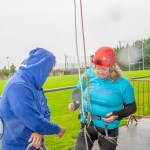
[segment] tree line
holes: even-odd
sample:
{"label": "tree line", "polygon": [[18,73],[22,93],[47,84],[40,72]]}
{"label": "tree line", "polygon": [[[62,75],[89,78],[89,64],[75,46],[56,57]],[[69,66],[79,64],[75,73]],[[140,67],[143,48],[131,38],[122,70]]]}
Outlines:
{"label": "tree line", "polygon": [[16,68],[14,64],[13,63],[10,67],[10,69],[6,68],[6,66],[3,67],[0,71],[0,79],[4,79],[8,78],[8,77],[13,75],[16,71]]}
{"label": "tree line", "polygon": [[[114,48],[116,52],[119,59],[119,56],[118,56],[120,53],[121,52],[125,50],[128,51],[126,54],[131,55],[133,54],[129,54],[129,50],[136,49],[142,50],[139,52],[138,50],[137,53],[143,52],[144,53],[140,55],[143,56],[139,58],[138,62],[137,62],[134,64],[132,64],[132,61],[131,59],[129,63],[128,61],[128,65],[124,65],[121,63],[121,59],[123,58],[117,60],[118,65],[120,66],[122,70],[129,70],[129,66],[131,70],[137,70],[150,69],[150,38],[146,38],[148,39],[138,40],[136,41],[130,45],[127,43],[126,45],[122,45],[121,41],[120,41],[118,46]],[[5,66],[0,70],[0,79],[5,79],[11,76],[16,72],[16,68],[14,64],[12,64],[9,69]],[[63,67],[61,71],[61,69],[55,69],[53,75],[66,74],[61,72],[64,71]],[[72,71],[67,70],[67,74],[71,74],[75,72],[76,73],[77,71],[76,72],[71,70]],[[125,55],[123,59],[129,59]],[[78,70],[76,69],[78,68],[72,68],[74,69]],[[144,67],[143,69],[143,64],[144,63]],[[144,60],[144,62],[143,63],[142,61]],[[144,59],[143,58],[144,56]]]}
{"label": "tree line", "polygon": [[[117,60],[117,64],[118,63],[120,67],[121,65],[122,70],[129,70],[129,66],[130,66],[130,70],[143,70],[150,69],[150,38],[146,38],[148,39],[138,40],[133,43],[134,44],[129,45],[128,43],[124,46],[121,45],[121,41],[119,45],[119,46],[116,47],[115,50],[117,54],[118,58],[120,57],[118,56],[121,52],[125,50],[127,51],[126,53],[127,55],[122,58]],[[125,59],[129,62],[125,65],[121,63],[122,60],[120,59]],[[138,57],[138,54],[140,56],[137,61],[133,63],[133,58]],[[131,52],[134,51],[134,53]],[[137,56],[135,56],[136,54]],[[129,59],[131,60],[128,60]]]}

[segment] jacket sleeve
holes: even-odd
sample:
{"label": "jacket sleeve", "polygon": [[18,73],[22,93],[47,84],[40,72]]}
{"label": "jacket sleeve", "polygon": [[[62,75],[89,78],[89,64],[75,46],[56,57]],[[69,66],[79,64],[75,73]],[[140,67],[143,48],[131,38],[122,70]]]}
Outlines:
{"label": "jacket sleeve", "polygon": [[72,95],[72,99],[75,106],[75,110],[79,108],[81,104],[81,91],[76,88],[73,92]]}
{"label": "jacket sleeve", "polygon": [[88,72],[85,71],[82,75],[78,83],[76,88],[73,92],[72,95],[72,99],[75,106],[75,110],[81,106],[82,100],[82,96],[81,92],[85,92],[83,91],[87,88],[87,84],[88,84],[86,79],[87,79],[91,76],[91,72],[93,76],[92,70],[91,66],[87,71]]}
{"label": "jacket sleeve", "polygon": [[14,112],[15,116],[19,119],[24,123],[26,127],[35,132],[37,132],[41,134],[58,134],[60,131],[60,126],[55,123],[51,122],[41,114],[37,107],[36,101],[33,90],[27,85],[23,85],[19,84],[11,86],[8,90],[8,92],[9,98],[8,98],[10,105],[10,109]]}
{"label": "jacket sleeve", "polygon": [[79,108],[81,106],[82,98],[81,91],[84,91],[86,87],[86,78],[85,80],[86,73],[84,73],[81,77],[78,83],[76,88],[73,92],[72,95],[72,99],[75,106],[75,110]]}
{"label": "jacket sleeve", "polygon": [[114,111],[112,115],[114,115],[118,116],[117,120],[120,120],[124,118],[125,117],[127,117],[132,114],[136,112],[136,103],[134,102],[130,104],[124,104],[124,108],[122,110],[118,111]]}

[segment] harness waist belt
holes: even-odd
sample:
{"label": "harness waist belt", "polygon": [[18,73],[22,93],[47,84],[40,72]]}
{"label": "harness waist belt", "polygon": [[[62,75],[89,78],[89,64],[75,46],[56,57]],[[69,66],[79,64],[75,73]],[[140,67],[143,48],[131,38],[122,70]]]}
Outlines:
{"label": "harness waist belt", "polygon": [[101,120],[103,118],[100,116],[93,116],[92,114],[92,119],[96,119]]}

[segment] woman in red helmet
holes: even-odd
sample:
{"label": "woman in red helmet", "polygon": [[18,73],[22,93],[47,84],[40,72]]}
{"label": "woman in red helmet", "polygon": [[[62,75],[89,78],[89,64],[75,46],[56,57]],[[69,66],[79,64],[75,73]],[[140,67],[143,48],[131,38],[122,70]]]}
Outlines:
{"label": "woman in red helmet", "polygon": [[[87,72],[82,75],[80,82],[77,86],[72,95],[73,102],[69,104],[69,108],[72,112],[81,106],[81,113],[80,117],[81,125],[81,130],[78,136],[75,150],[91,150],[93,146],[94,141],[97,140],[101,150],[115,150],[117,145],[118,128],[121,119],[128,116],[132,114],[136,111],[136,107],[133,88],[128,79],[121,75],[121,71],[116,64],[116,54],[113,48],[105,46],[98,49],[95,53],[93,63],[94,64],[92,69],[87,70]],[[81,100],[81,95],[83,95],[83,100]]]}

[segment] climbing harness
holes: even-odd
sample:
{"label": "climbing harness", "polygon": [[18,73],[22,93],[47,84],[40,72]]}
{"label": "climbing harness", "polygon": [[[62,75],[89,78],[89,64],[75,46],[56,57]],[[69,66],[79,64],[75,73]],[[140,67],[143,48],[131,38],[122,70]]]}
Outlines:
{"label": "climbing harness", "polygon": [[[91,125],[97,134],[99,140],[99,138],[103,138],[107,140],[111,143],[115,145],[116,147],[117,145],[117,136],[108,136],[108,130],[106,121],[105,123],[105,135],[99,132],[95,126],[94,126],[92,122],[90,124],[90,127]],[[93,143],[94,143],[91,138],[91,137],[88,132],[87,129],[89,126],[89,125],[87,125],[85,124],[83,129],[80,131],[84,132],[84,136],[88,138],[92,144]]]}
{"label": "climbing harness", "polygon": [[[47,150],[44,148],[40,147],[35,150]],[[29,150],[31,148],[30,144],[29,144],[26,150]]]}
{"label": "climbing harness", "polygon": [[[117,137],[115,136],[111,137],[113,136],[108,136],[108,131],[107,124],[105,121],[105,135],[99,132],[96,127],[92,124],[93,129],[94,129],[98,136],[98,139],[101,137],[107,140],[113,144],[117,146]],[[86,134],[91,142],[93,143],[90,137],[90,136],[86,130]],[[84,131],[85,131],[85,130],[84,129]]]}
{"label": "climbing harness", "polygon": [[108,129],[105,128],[105,133],[106,135],[101,134],[103,133],[98,132],[98,131],[94,125],[93,127],[96,132],[98,136],[98,140],[100,137],[104,138],[113,144],[117,146],[117,137],[114,137],[108,136]]}

